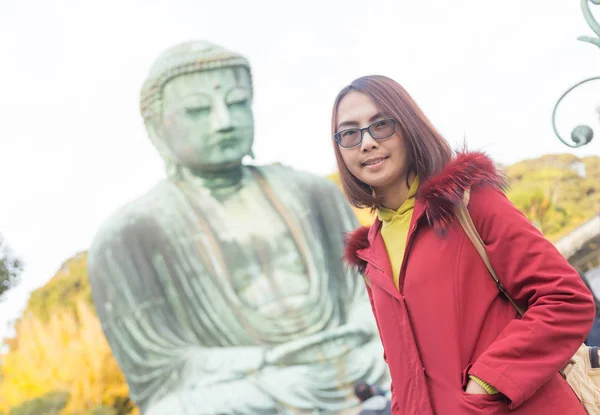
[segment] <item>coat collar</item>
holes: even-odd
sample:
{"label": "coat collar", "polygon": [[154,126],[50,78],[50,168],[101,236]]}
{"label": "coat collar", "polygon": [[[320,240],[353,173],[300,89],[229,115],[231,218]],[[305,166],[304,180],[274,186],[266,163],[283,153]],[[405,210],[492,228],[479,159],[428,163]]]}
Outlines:
{"label": "coat collar", "polygon": [[[507,185],[506,177],[499,172],[491,159],[485,154],[481,152],[462,152],[457,154],[455,158],[447,164],[441,172],[427,179],[421,184],[416,196],[416,202],[410,227],[409,236],[414,231],[420,218],[424,215],[430,226],[443,233],[452,221],[455,206],[461,202],[465,189],[490,186],[500,189],[505,189]],[[363,273],[367,262],[362,259],[369,247],[375,244],[382,222],[377,218],[370,227],[361,227],[346,236],[345,259],[348,264],[358,267]]]}

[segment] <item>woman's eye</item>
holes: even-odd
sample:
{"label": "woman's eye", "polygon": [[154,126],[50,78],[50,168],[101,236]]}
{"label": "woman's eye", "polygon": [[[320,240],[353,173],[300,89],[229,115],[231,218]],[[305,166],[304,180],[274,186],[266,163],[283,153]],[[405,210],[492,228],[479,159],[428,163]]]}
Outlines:
{"label": "woman's eye", "polygon": [[388,125],[388,121],[387,120],[383,120],[375,123],[375,128],[383,128],[387,126]]}
{"label": "woman's eye", "polygon": [[344,137],[351,137],[356,134],[357,134],[357,131],[355,130],[347,130],[343,132],[342,132],[341,136]]}

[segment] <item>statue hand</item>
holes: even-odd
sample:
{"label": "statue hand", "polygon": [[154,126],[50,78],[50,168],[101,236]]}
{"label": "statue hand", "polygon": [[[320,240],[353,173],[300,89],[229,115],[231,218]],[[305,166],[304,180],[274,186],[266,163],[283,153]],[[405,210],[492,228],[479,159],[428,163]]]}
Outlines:
{"label": "statue hand", "polygon": [[206,349],[198,348],[193,348],[189,350],[184,368],[183,376],[184,382],[188,380],[196,386],[211,385],[243,378],[249,374],[254,373],[262,368],[265,363],[265,348],[261,346],[237,346],[239,347],[219,348],[210,348]]}
{"label": "statue hand", "polygon": [[314,363],[323,360],[330,360],[344,355],[349,351],[361,346],[370,340],[374,333],[362,327],[350,323],[342,326],[289,342],[276,346],[267,351],[265,355],[265,363],[269,365],[300,365]]}

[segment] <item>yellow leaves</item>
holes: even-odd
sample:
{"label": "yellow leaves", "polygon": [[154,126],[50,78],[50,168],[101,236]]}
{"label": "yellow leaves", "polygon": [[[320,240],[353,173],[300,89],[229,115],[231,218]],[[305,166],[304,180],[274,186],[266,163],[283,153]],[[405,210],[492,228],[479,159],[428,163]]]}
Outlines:
{"label": "yellow leaves", "polygon": [[50,281],[46,285],[39,289],[32,292],[28,303],[27,310],[34,314],[43,321],[47,322],[52,314],[61,309],[69,309],[72,313],[76,313],[76,303],[81,300],[86,302],[91,305],[91,290],[87,278],[87,253],[83,252],[76,255],[65,262]]}
{"label": "yellow leaves", "polygon": [[568,217],[564,209],[556,205],[553,201],[555,193],[555,189],[543,189],[539,187],[531,187],[526,190],[520,188],[510,191],[508,196],[518,209],[525,214],[530,221],[547,237],[553,239],[564,227],[567,222]]}
{"label": "yellow leaves", "polygon": [[16,324],[17,338],[6,343],[10,346],[8,353],[0,357],[0,410],[5,412],[19,404],[58,391],[68,392],[70,397],[62,413],[81,415],[94,408],[120,406],[116,414],[132,413],[126,409],[132,407],[128,400],[128,388],[123,375],[112,355],[91,302],[91,293],[87,275],[86,253],[80,253],[65,262],[53,278],[43,287],[33,292],[23,317]]}
{"label": "yellow leaves", "polygon": [[511,180],[511,190],[508,195],[511,200],[550,240],[556,240],[573,230],[592,217],[597,214],[600,197],[599,185],[600,181],[600,158],[594,157],[578,158],[570,153],[560,155],[548,155],[535,159],[523,161],[507,168],[506,171]]}
{"label": "yellow leaves", "polygon": [[82,413],[103,406],[113,406],[117,400],[127,399],[128,389],[123,376],[114,358],[102,331],[100,323],[91,307],[82,300],[76,303],[76,314],[66,310],[57,311],[46,324],[31,314],[26,315],[16,324],[19,340],[14,347],[2,357],[0,396],[4,397],[0,403],[0,410],[5,412],[22,402],[59,390],[69,392],[70,398],[62,414]]}

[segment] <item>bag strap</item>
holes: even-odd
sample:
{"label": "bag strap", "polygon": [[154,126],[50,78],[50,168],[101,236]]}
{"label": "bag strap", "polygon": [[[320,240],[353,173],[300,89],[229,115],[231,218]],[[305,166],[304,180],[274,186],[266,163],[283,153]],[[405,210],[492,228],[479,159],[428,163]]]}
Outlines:
{"label": "bag strap", "polygon": [[[470,198],[470,189],[466,189],[464,194],[462,203],[456,206],[455,211],[456,216],[464,230],[478,252],[481,258],[485,264],[490,274],[496,283],[498,289],[508,300],[513,306],[522,318],[524,316],[525,310],[516,304],[516,303],[510,296],[500,282],[491,264],[483,241],[478,233],[467,208]],[[574,359],[571,359],[564,368],[559,371],[562,377],[566,379],[568,374],[572,369],[575,363]],[[598,357],[598,352],[594,353],[596,360]],[[592,356],[590,351],[590,358]]]}
{"label": "bag strap", "polygon": [[490,261],[483,241],[477,230],[467,209],[470,199],[470,190],[468,187],[464,193],[463,199],[462,203],[456,206],[455,211],[456,216],[464,230],[479,254],[486,266],[498,289],[508,300],[522,317],[525,312],[510,296],[499,280],[495,271]]}

